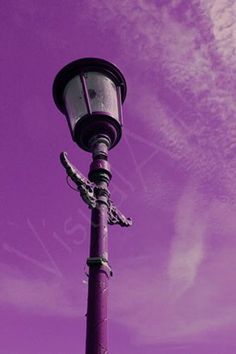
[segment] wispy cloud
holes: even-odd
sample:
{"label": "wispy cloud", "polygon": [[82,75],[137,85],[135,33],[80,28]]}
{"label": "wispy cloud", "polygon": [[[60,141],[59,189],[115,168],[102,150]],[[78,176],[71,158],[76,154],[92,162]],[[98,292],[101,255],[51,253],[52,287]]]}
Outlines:
{"label": "wispy cloud", "polygon": [[[236,225],[235,219],[236,207],[227,203],[217,200],[209,200],[193,185],[188,185],[180,198],[176,209],[175,224],[169,246],[165,251],[164,264],[157,258],[162,254],[154,248],[148,256],[136,257],[129,259],[123,259],[116,268],[115,279],[110,281],[111,291],[110,320],[118,322],[129,330],[135,342],[144,344],[177,343],[200,339],[207,340],[207,335],[220,330],[222,334],[227,326],[235,326],[236,302],[236,289],[234,285],[235,268],[236,264],[235,255],[236,240],[232,237],[235,231]],[[18,270],[0,264],[0,303],[30,313],[35,313],[41,316],[79,317],[85,315],[86,289],[81,295],[81,287],[77,288],[75,279],[53,278],[44,279],[28,277]],[[218,276],[225,273],[224,277]]]}
{"label": "wispy cloud", "polygon": [[233,237],[236,226],[235,216],[236,208],[232,204],[230,208],[228,203],[216,199],[210,200],[194,185],[188,185],[179,200],[177,205],[175,217],[175,227],[166,256],[166,265],[157,261],[157,253],[153,250],[146,258],[126,260],[117,272],[118,279],[112,285],[112,319],[127,327],[131,332],[136,343],[156,344],[161,343],[181,343],[196,340],[209,340],[211,334],[218,333],[225,334],[230,328],[234,328],[236,324],[235,316],[236,312],[236,288],[234,284],[234,271],[236,264],[234,253],[236,242]]}
{"label": "wispy cloud", "polygon": [[216,276],[210,271],[213,280],[207,276],[197,282],[194,286],[184,293],[180,294],[178,298],[167,280],[167,273],[156,270],[154,265],[149,269],[144,265],[152,258],[149,258],[140,266],[133,264],[126,265],[126,269],[119,269],[119,274],[116,283],[112,284],[111,305],[111,319],[121,324],[129,330],[135,343],[140,344],[181,343],[196,340],[208,340],[208,336],[218,331],[222,333],[235,326],[236,302],[232,301],[228,303],[221,303],[220,296],[222,293],[217,286]]}
{"label": "wispy cloud", "polygon": [[47,280],[27,277],[22,273],[15,269],[5,265],[6,264],[0,264],[0,302],[5,305],[14,307],[18,310],[30,313],[35,313],[41,316],[47,316],[78,317],[84,314],[84,304],[81,304],[81,299],[84,294],[79,293],[78,288],[75,283],[67,281],[61,278],[55,277]]}
{"label": "wispy cloud", "polygon": [[[134,3],[125,0],[121,2],[100,0],[90,2],[91,13],[96,13],[96,20],[101,31],[116,30],[117,42],[121,56],[129,51],[130,64],[126,60],[126,66],[132,69],[132,76],[127,78],[132,89],[139,87],[141,82],[145,81],[145,87],[135,91],[136,98],[133,110],[135,115],[149,127],[148,139],[152,136],[153,141],[168,151],[172,159],[176,159],[183,169],[202,182],[212,184],[214,190],[219,196],[231,194],[231,198],[235,198],[235,166],[236,134],[235,75],[231,75],[235,69],[235,31],[234,20],[236,12],[235,3],[229,0],[173,1],[160,2],[140,0]],[[119,29],[113,26],[118,19],[120,24]]]}
{"label": "wispy cloud", "polygon": [[[136,121],[140,120],[148,131],[146,138],[147,142],[152,141],[156,146],[157,154],[148,162],[152,164],[148,181],[151,192],[152,205],[165,194],[167,187],[163,182],[164,191],[156,189],[159,193],[153,193],[154,185],[159,184],[161,179],[156,177],[153,172],[159,147],[168,160],[176,161],[186,179],[178,190],[182,196],[175,195],[176,201],[170,208],[175,218],[169,222],[174,226],[165,269],[159,269],[153,261],[157,256],[154,252],[141,264],[133,260],[117,271],[118,277],[112,286],[112,317],[131,330],[138,342],[155,343],[193,338],[205,338],[210,331],[220,330],[224,332],[224,326],[235,325],[236,289],[234,285],[235,249],[234,235],[236,226],[235,220],[236,180],[236,162],[235,47],[235,19],[236,9],[235,2],[230,0],[168,1],[103,1],[90,1],[91,14],[96,13],[96,20],[101,31],[115,31],[121,62],[122,56],[126,57],[125,67],[128,74],[128,82],[136,97],[132,108]],[[179,187],[174,176],[169,183]],[[114,22],[119,22],[119,27],[114,26]]]}
{"label": "wispy cloud", "polygon": [[168,273],[172,290],[177,297],[181,295],[185,291],[194,284],[195,279],[197,275],[198,269],[204,257],[208,216],[209,212],[207,208],[199,195],[195,190],[194,186],[188,186],[181,197],[176,208],[175,225],[175,234],[171,240],[170,253],[170,257],[168,267]]}
{"label": "wispy cloud", "polygon": [[212,28],[213,36],[214,34],[215,47],[220,56],[226,64],[235,69],[236,38],[236,27],[235,23],[236,15],[236,2],[229,0],[209,0],[207,1],[201,0],[201,5],[205,10],[209,17]]}

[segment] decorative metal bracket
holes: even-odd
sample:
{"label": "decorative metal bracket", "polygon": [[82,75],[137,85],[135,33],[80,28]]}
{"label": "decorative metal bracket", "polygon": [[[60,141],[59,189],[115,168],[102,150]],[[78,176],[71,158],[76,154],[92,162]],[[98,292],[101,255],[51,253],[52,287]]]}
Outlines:
{"label": "decorative metal bracket", "polygon": [[131,218],[126,218],[115,206],[111,200],[109,200],[108,205],[109,203],[108,212],[108,222],[110,225],[114,224],[118,224],[123,227],[127,227],[132,225],[132,221]]}
{"label": "decorative metal bracket", "polygon": [[[97,203],[96,193],[99,188],[96,184],[92,182],[81,174],[70,162],[67,157],[67,153],[63,152],[60,155],[60,160],[68,175],[76,185],[81,196],[85,203],[91,208],[95,208]],[[111,226],[113,224],[117,224],[127,227],[132,225],[132,221],[130,218],[126,218],[115,206],[109,197],[108,202],[108,222]]]}
{"label": "decorative metal bracket", "polygon": [[69,176],[76,185],[84,202],[91,208],[95,208],[96,206],[96,199],[95,195],[94,190],[96,187],[96,185],[90,181],[79,172],[71,163],[68,159],[67,157],[67,153],[63,152],[60,155],[60,160],[66,171],[68,176]]}

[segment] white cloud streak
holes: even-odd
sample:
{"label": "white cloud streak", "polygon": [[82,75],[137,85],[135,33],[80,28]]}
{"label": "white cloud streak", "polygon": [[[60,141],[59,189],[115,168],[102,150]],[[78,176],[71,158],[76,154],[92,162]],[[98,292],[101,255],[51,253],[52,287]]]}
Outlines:
{"label": "white cloud streak", "polygon": [[[170,241],[169,250],[164,250],[166,263],[158,262],[157,253],[153,244],[153,251],[147,256],[121,260],[120,266],[116,267],[115,279],[109,283],[111,287],[110,302],[110,321],[116,321],[129,330],[136,344],[181,343],[201,339],[207,340],[207,335],[219,330],[223,333],[225,327],[235,326],[236,302],[236,290],[234,286],[235,252],[236,241],[233,237],[236,226],[235,217],[236,206],[229,207],[227,203],[216,200],[207,200],[194,185],[189,185],[180,198],[176,209],[174,233]],[[45,280],[27,277],[18,271],[1,264],[0,271],[0,300],[1,304],[42,316],[57,316],[71,318],[85,316],[86,290],[81,295],[81,287],[77,288],[75,279],[56,278]],[[216,238],[216,232],[220,232],[220,238]],[[219,278],[218,274],[227,275]],[[224,239],[224,245],[220,239]]]}
{"label": "white cloud streak", "polygon": [[34,313],[41,316],[56,316],[72,318],[79,317],[84,314],[83,304],[81,304],[81,295],[78,291],[78,286],[74,283],[67,282],[63,279],[56,277],[50,279],[52,280],[39,279],[31,278],[16,270],[1,263],[0,268],[0,302],[6,306],[11,306],[21,311],[25,311],[28,313]]}
{"label": "white cloud streak", "polygon": [[234,283],[234,271],[236,264],[234,253],[236,242],[233,236],[235,232],[236,224],[235,217],[236,207],[217,200],[209,200],[197,189],[196,185],[188,185],[180,198],[176,209],[174,233],[170,241],[169,254],[166,258],[166,264],[159,265],[156,259],[157,255],[153,245],[153,250],[146,259],[125,261],[121,268],[117,270],[118,278],[112,285],[112,318],[128,328],[136,344],[185,343],[202,340],[207,341],[215,333],[225,334],[236,325],[236,289]]}
{"label": "white cloud streak", "polygon": [[[236,178],[235,167],[236,133],[235,79],[233,74],[235,67],[234,19],[236,10],[235,3],[229,0],[176,1],[157,2],[140,0],[136,2],[126,1],[121,2],[101,0],[102,1],[90,1],[91,13],[96,13],[96,21],[102,31],[116,30],[117,37],[121,55],[129,51],[130,68],[132,65],[132,77],[128,78],[132,89],[145,80],[145,84],[140,91],[136,89],[136,102],[133,108],[134,114],[144,121],[149,128],[153,141],[158,141],[159,145],[169,151],[173,159],[177,160],[190,173],[200,180],[214,177],[211,183],[222,185],[221,192],[235,197],[235,182]],[[220,36],[229,30],[230,42],[226,41],[224,35],[219,43]],[[117,30],[113,24],[117,22],[121,23]],[[151,72],[149,76],[145,77],[147,72]]]}
{"label": "white cloud streak", "polygon": [[207,227],[208,210],[201,204],[204,204],[193,186],[188,186],[179,201],[176,209],[175,224],[175,234],[171,241],[170,252],[170,257],[168,267],[168,273],[172,289],[176,297],[179,296],[190,287],[194,284],[195,279],[197,275],[198,269],[204,257],[205,251],[205,243]]}

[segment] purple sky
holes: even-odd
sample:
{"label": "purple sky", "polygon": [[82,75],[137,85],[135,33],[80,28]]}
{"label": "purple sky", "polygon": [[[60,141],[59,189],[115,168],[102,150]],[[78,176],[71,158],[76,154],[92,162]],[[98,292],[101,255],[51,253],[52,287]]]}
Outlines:
{"label": "purple sky", "polygon": [[55,107],[51,92],[52,82],[59,69],[70,61],[87,56],[101,57],[117,64],[127,79],[128,93],[124,106],[124,133],[121,142],[109,155],[113,170],[111,189],[113,199],[123,212],[134,219],[134,226],[126,230],[116,226],[110,227],[110,260],[115,274],[110,283],[109,328],[110,353],[151,354],[230,354],[236,352],[236,286],[235,281],[236,255],[236,97],[236,2],[231,0],[69,0],[63,1],[9,0],[0,4],[1,22],[1,76],[2,84],[0,147],[1,156],[0,279],[0,354],[76,354],[84,352],[86,299],[87,289],[84,267],[89,247],[89,225],[90,213],[78,194],[68,188],[65,181],[65,172],[59,162],[59,152],[66,150],[72,162],[86,175],[91,156],[76,147],[71,139],[65,119]]}

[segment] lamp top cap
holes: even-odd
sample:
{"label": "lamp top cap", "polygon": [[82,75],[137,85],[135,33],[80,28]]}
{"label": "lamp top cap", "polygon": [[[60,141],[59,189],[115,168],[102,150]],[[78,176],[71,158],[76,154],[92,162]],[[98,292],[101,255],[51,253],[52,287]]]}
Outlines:
{"label": "lamp top cap", "polygon": [[120,70],[112,63],[106,60],[98,58],[82,58],[71,62],[68,64],[59,71],[55,78],[53,85],[53,97],[56,105],[61,112],[65,113],[63,94],[64,94],[64,90],[67,84],[72,78],[81,73],[90,71],[101,72],[105,74],[114,81],[117,86],[120,86],[121,90],[121,98],[123,103],[126,97],[127,89],[126,81]]}

